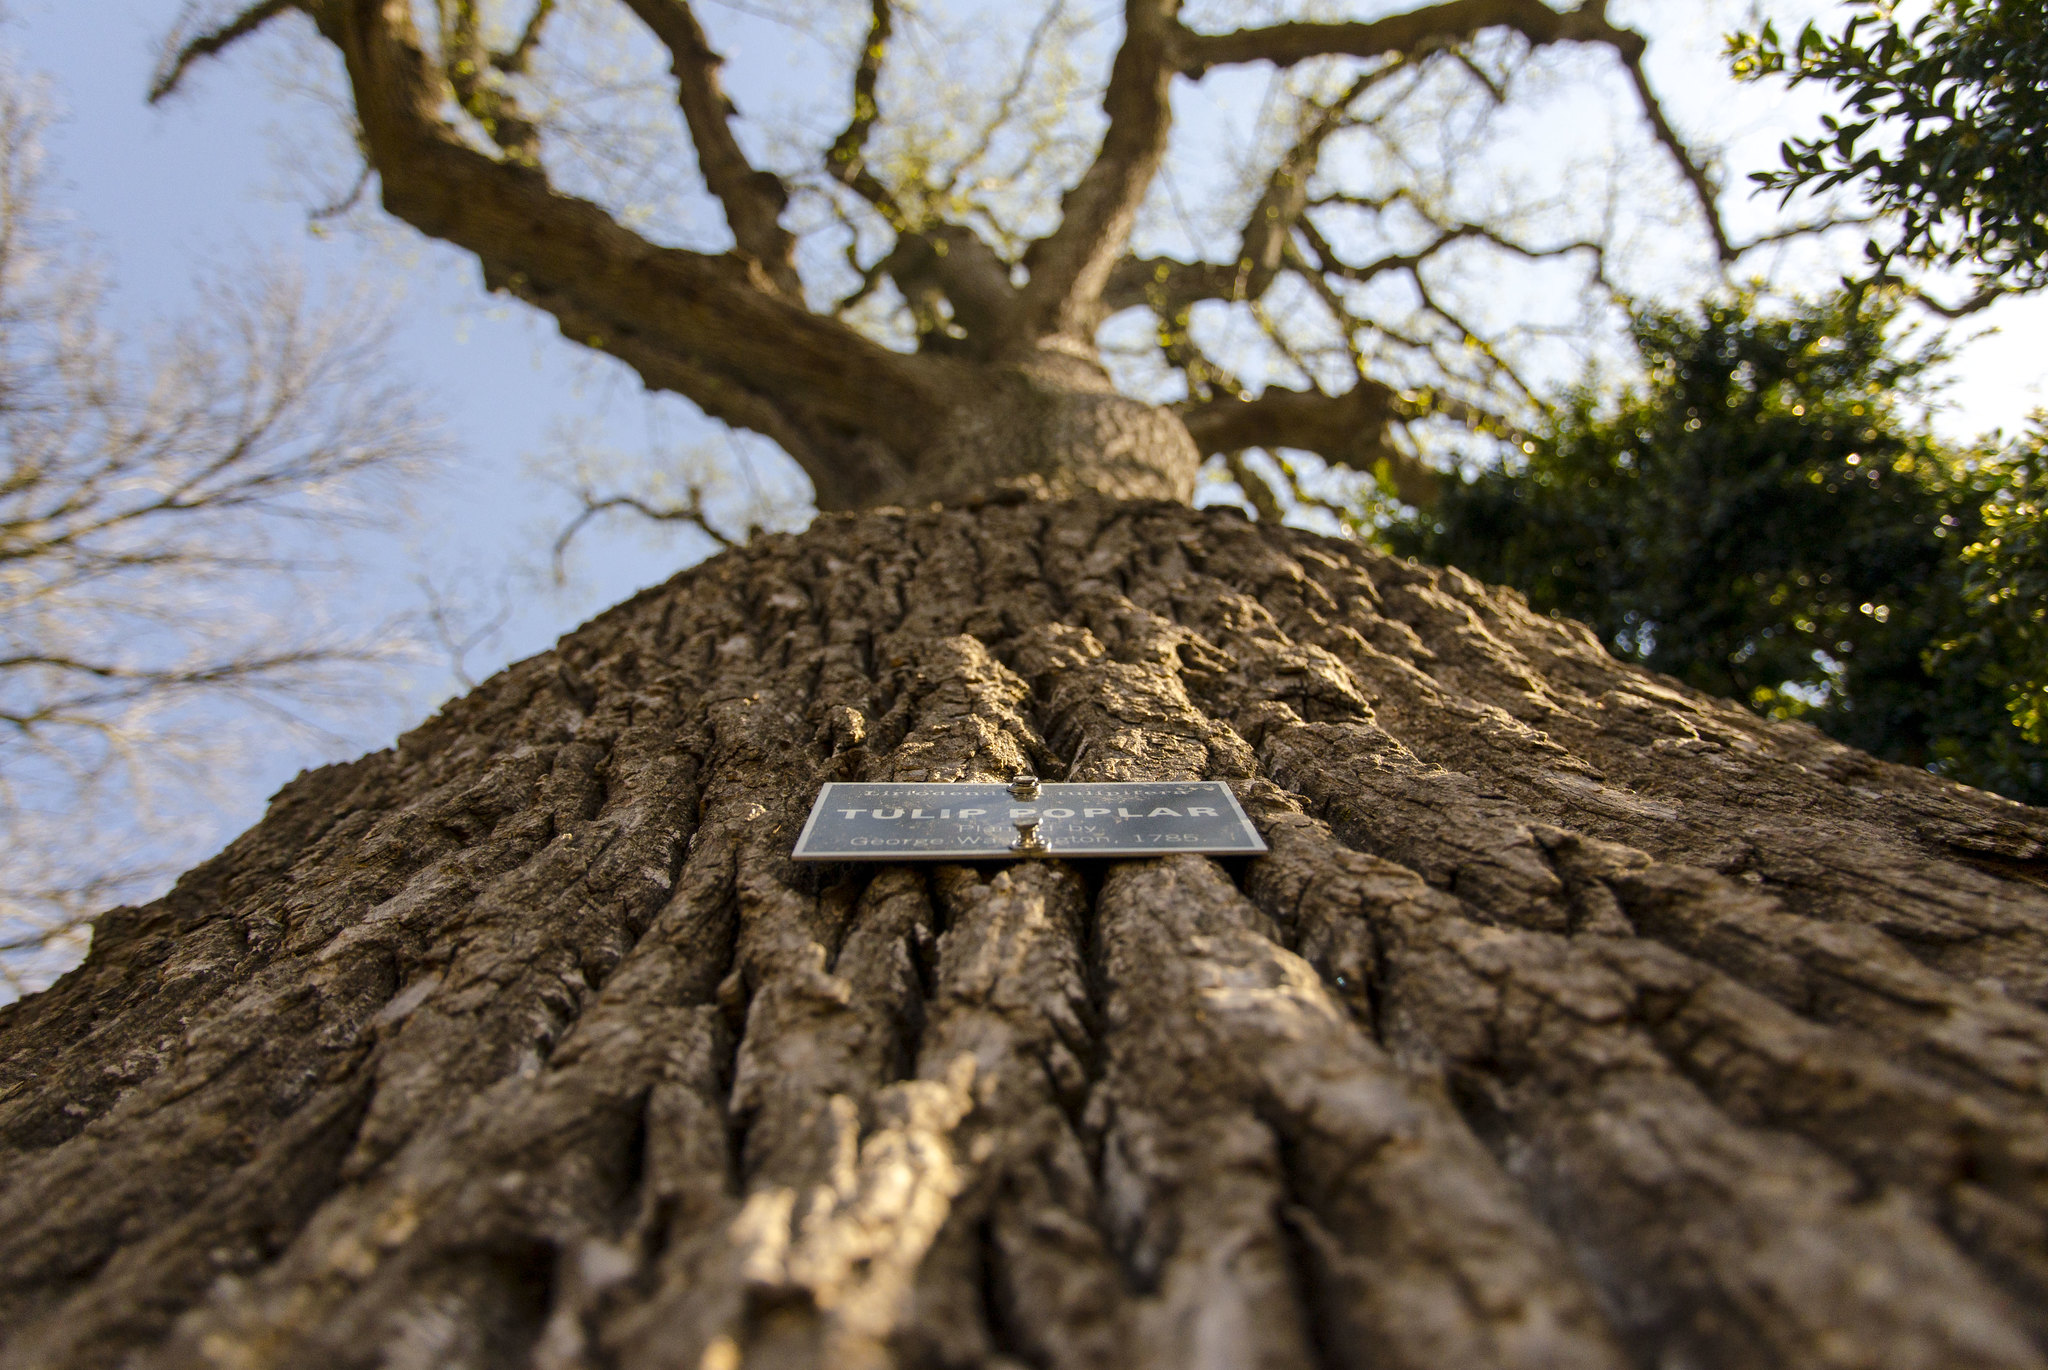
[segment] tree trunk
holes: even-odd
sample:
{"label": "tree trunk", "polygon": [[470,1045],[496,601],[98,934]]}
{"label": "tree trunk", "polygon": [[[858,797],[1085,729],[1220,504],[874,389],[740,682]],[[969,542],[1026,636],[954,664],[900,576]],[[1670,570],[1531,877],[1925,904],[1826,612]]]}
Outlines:
{"label": "tree trunk", "polygon": [[[107,914],[84,966],[0,1019],[0,1366],[27,1367],[1161,1367],[2041,1367],[2048,1309],[2048,815],[1889,765],[1611,660],[1583,627],[1534,616],[1513,595],[1307,533],[1180,506],[1085,499],[832,516],[685,571],[497,677],[385,751],[294,780],[259,825],[153,905]],[[823,780],[998,780],[1025,764],[1054,779],[1227,779],[1272,846],[1260,859],[798,868],[789,848]]]}
{"label": "tree trunk", "polygon": [[1185,503],[1193,499],[1203,458],[1185,423],[1173,413],[1118,393],[1106,372],[1094,360],[1068,356],[1048,346],[1014,361],[980,365],[971,372],[977,383],[943,413],[899,488],[862,492],[849,508],[887,502],[909,504],[969,500],[992,493],[1063,499],[1090,493],[1121,499],[1162,499]]}

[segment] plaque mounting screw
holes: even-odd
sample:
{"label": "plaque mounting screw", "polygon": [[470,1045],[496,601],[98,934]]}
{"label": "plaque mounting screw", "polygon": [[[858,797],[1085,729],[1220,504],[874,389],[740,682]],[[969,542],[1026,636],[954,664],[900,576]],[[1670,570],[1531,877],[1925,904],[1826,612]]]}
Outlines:
{"label": "plaque mounting screw", "polygon": [[1042,855],[1048,852],[1047,846],[1038,833],[1039,820],[1036,816],[1014,820],[1018,834],[1017,838],[1011,845],[1011,851],[1025,855]]}
{"label": "plaque mounting screw", "polygon": [[1023,770],[1015,775],[1009,788],[1013,798],[1020,800],[1036,800],[1040,795],[1040,781],[1033,771]]}

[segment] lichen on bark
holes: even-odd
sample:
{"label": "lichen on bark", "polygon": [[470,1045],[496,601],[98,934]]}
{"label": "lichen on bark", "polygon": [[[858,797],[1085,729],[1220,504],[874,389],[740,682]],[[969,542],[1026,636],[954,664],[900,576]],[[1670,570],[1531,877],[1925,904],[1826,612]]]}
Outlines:
{"label": "lichen on bark", "polygon": [[[760,538],[638,596],[458,701],[388,750],[293,781],[262,822],[152,905],[107,914],[87,962],[51,990],[0,1011],[0,1366],[1317,1366],[2039,1367],[2048,1328],[2048,815],[1886,764],[1613,661],[1583,627],[1531,614],[1514,595],[1308,533],[1175,505],[1081,499],[825,516],[804,535]],[[990,780],[1023,766],[1062,780],[1224,779],[1272,846],[1256,859],[798,868],[789,846],[823,780]]]}

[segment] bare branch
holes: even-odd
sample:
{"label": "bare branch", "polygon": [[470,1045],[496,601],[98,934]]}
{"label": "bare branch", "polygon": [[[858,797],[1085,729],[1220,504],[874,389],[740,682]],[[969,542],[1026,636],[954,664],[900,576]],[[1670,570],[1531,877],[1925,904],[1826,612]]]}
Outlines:
{"label": "bare branch", "polygon": [[1669,122],[1660,101],[1651,87],[1643,64],[1644,46],[1639,39],[1633,48],[1617,47],[1638,97],[1639,103],[1656,139],[1665,149],[1693,192],[1722,264],[1731,264],[1739,254],[1729,237],[1718,206],[1718,192],[1704,166],[1697,160]]}
{"label": "bare branch", "polygon": [[583,508],[563,529],[553,544],[551,561],[553,578],[558,585],[567,583],[566,554],[572,542],[586,525],[607,512],[622,510],[655,522],[683,522],[696,527],[722,549],[730,549],[741,544],[721,533],[708,522],[703,506],[703,490],[693,488],[684,502],[673,504],[654,504],[639,496],[628,494],[600,496],[586,489],[578,492]]}
{"label": "bare branch", "polygon": [[1498,28],[1518,33],[1535,46],[1574,41],[1641,48],[1644,40],[1632,31],[1613,27],[1605,17],[1605,0],[1590,0],[1562,13],[1536,0],[1448,0],[1408,12],[1368,21],[1334,22],[1290,22],[1211,35],[1182,30],[1176,45],[1181,72],[1196,78],[1214,66],[1263,61],[1285,66],[1322,56],[1345,55],[1368,59],[1399,53],[1411,58],[1469,40],[1484,30]]}
{"label": "bare branch", "polygon": [[787,190],[775,174],[754,168],[740,147],[730,124],[735,112],[718,76],[724,59],[711,49],[706,35],[686,0],[625,0],[628,7],[668,50],[677,84],[677,101],[697,151],[699,168],[709,189],[720,202],[738,247],[759,263],[777,290],[794,301],[802,299],[802,285],[795,267],[795,239],[778,221],[789,200]]}
{"label": "bare branch", "polygon": [[[253,652],[191,668],[142,668],[101,661],[84,661],[51,654],[20,656],[0,662],[0,670],[41,670],[59,675],[81,675],[108,683],[103,687],[55,694],[44,692],[43,701],[30,710],[11,710],[3,716],[9,723],[23,730],[60,721],[70,726],[96,726],[97,716],[109,709],[145,700],[159,706],[177,701],[180,696],[213,690],[221,686],[243,686],[283,677],[300,668],[332,666],[352,656],[320,645],[280,651]],[[47,682],[31,680],[30,688],[43,687]],[[358,653],[353,659],[368,660]]]}
{"label": "bare branch", "polygon": [[374,169],[366,163],[360,169],[355,180],[347,191],[324,204],[317,205],[308,212],[308,219],[315,223],[336,218],[348,213],[360,204],[374,177]]}
{"label": "bare branch", "polygon": [[1126,257],[1118,262],[1104,288],[1100,306],[1103,316],[1140,305],[1149,305],[1165,317],[1202,300],[1228,300],[1238,298],[1237,292],[1248,280],[1235,263],[1185,262],[1170,258]]}
{"label": "bare branch", "polygon": [[1193,337],[1186,311],[1155,310],[1159,323],[1157,342],[1169,363],[1181,371],[1192,401],[1205,401],[1223,395],[1239,398],[1245,397],[1244,387],[1230,371],[1207,356]]}
{"label": "bare branch", "polygon": [[1299,255],[1298,250],[1290,249],[1288,263],[1309,286],[1326,308],[1342,338],[1354,374],[1362,379],[1370,375],[1370,361],[1359,341],[1359,334],[1368,326],[1354,314],[1326,273],[1312,268]]}
{"label": "bare branch", "polygon": [[298,8],[297,0],[261,0],[236,14],[227,22],[179,44],[176,31],[171,35],[148,92],[148,101],[153,104],[165,99],[176,90],[188,69],[197,62],[217,55],[236,42],[253,33],[278,16]]}
{"label": "bare branch", "polygon": [[[1371,21],[1286,23],[1219,34],[1185,33],[1178,44],[1184,73],[1196,77],[1215,65],[1261,61],[1288,65],[1319,56],[1342,55],[1367,58],[1402,52],[1410,57],[1455,46],[1490,28],[1516,32],[1534,47],[1567,42],[1597,43],[1613,49],[1627,70],[1652,133],[1672,159],[1696,197],[1721,261],[1727,263],[1735,254],[1718,209],[1716,190],[1705,170],[1673,128],[1648,81],[1642,61],[1648,45],[1640,33],[1612,24],[1605,15],[1606,0],[1585,0],[1570,11],[1555,11],[1539,0],[1448,0],[1416,10]],[[1480,76],[1491,92],[1497,87]]]}
{"label": "bare branch", "polygon": [[1366,91],[1407,65],[1398,57],[1358,76],[1338,99],[1319,109],[1298,138],[1277,163],[1264,190],[1250,212],[1241,233],[1237,270],[1239,281],[1234,298],[1256,300],[1263,296],[1280,270],[1291,236],[1309,204],[1308,187],[1329,137],[1345,125],[1348,110]]}
{"label": "bare branch", "polygon": [[0,815],[0,979],[63,968],[54,954],[39,962],[30,954],[79,939],[93,912],[155,874],[153,869],[108,870],[110,853],[157,844],[175,816],[151,814],[150,790],[175,777],[180,824],[213,806],[193,793],[212,778],[239,778],[253,738],[238,720],[259,709],[309,724],[296,706],[331,699],[344,711],[365,666],[389,658],[395,641],[383,623],[354,632],[320,627],[319,572],[346,566],[313,561],[319,525],[389,504],[397,481],[440,446],[407,391],[390,381],[381,311],[361,295],[314,312],[293,275],[261,260],[237,262],[219,285],[201,285],[201,308],[137,345],[106,326],[104,293],[68,222],[38,211],[33,98],[3,80],[0,84],[0,397]]}
{"label": "bare branch", "polygon": [[1025,90],[1051,30],[1064,11],[1066,0],[1052,0],[1028,36],[1018,62],[1017,74],[997,102],[996,108],[984,126],[975,144],[956,163],[941,193],[951,193],[956,189],[960,177],[967,169],[987,156],[998,133],[1007,126],[1017,102]]}
{"label": "bare branch", "polygon": [[478,682],[466,668],[469,654],[491,641],[511,618],[516,608],[514,599],[507,593],[500,593],[497,608],[477,627],[468,627],[458,622],[458,608],[450,602],[450,598],[426,576],[415,576],[414,581],[426,604],[425,615],[430,632],[446,658],[451,676],[462,690],[474,689]]}
{"label": "bare branch", "polygon": [[1870,224],[1878,221],[1883,216],[1875,214],[1836,215],[1831,214],[1823,218],[1797,223],[1763,233],[1734,245],[1733,249],[1737,258],[1761,247],[1773,245],[1794,239],[1826,232],[1835,228]]}
{"label": "bare branch", "polygon": [[[893,28],[891,0],[873,0],[870,26],[855,67],[850,121],[827,152],[827,170],[876,209],[898,236],[895,245],[873,267],[862,269],[849,248],[849,261],[862,276],[862,285],[834,308],[835,315],[869,295],[884,274],[895,282],[912,308],[922,350],[986,357],[1005,349],[1016,329],[1018,293],[1011,282],[1009,265],[973,230],[963,225],[940,222],[921,211],[914,215],[866,165],[866,142],[880,114],[876,91]],[[941,317],[939,299],[950,306],[951,318]],[[1042,32],[1054,11],[1038,26]]]}
{"label": "bare branch", "polygon": [[1506,87],[1502,82],[1481,68],[1467,49],[1461,46],[1452,49],[1450,57],[1484,89],[1495,106],[1504,106],[1508,98]]}
{"label": "bare branch", "polygon": [[1593,259],[1596,277],[1606,285],[1607,246],[1594,239],[1572,239],[1545,246],[1526,244],[1484,223],[1448,222],[1415,205],[1415,212],[1438,231],[1428,245],[1412,252],[1390,253],[1360,265],[1343,262],[1313,219],[1303,218],[1299,232],[1316,256],[1315,269],[1361,284],[1389,271],[1412,271],[1441,251],[1463,241],[1480,241],[1531,261],[1583,252]]}
{"label": "bare branch", "polygon": [[2019,293],[2012,288],[1999,284],[1986,285],[1970,295],[1953,303],[1945,302],[1931,295],[1917,283],[1905,282],[1894,276],[1881,277],[1881,283],[1898,285],[1909,298],[1936,315],[1954,321],[1975,314],[2008,294]]}
{"label": "bare branch", "polygon": [[893,12],[890,0],[871,0],[870,26],[855,65],[849,122],[827,151],[826,171],[836,180],[854,190],[883,214],[893,228],[901,232],[909,225],[888,188],[871,172],[866,163],[866,144],[880,113],[876,92],[893,25]]}
{"label": "bare branch", "polygon": [[1523,399],[1531,403],[1539,403],[1534,390],[1511,362],[1468,321],[1441,300],[1426,278],[1419,273],[1411,273],[1411,278],[1425,308],[1454,329],[1462,348],[1469,353],[1476,353],[1492,371],[1505,377]]}
{"label": "bare branch", "polygon": [[1311,251],[1315,253],[1317,270],[1354,283],[1365,283],[1392,271],[1410,273],[1439,252],[1458,242],[1491,235],[1478,225],[1464,224],[1439,228],[1435,236],[1422,247],[1409,251],[1387,253],[1368,262],[1353,264],[1343,261],[1314,223],[1304,220],[1301,232]]}
{"label": "bare branch", "polygon": [[1585,248],[1600,253],[1598,244],[1575,243],[1553,250],[1522,248],[1477,225],[1441,226],[1437,238],[1416,252],[1389,254],[1361,267],[1342,263],[1305,212],[1312,207],[1343,201],[1379,211],[1398,200],[1414,201],[1405,190],[1371,202],[1340,194],[1310,197],[1308,188],[1326,141],[1349,122],[1347,112],[1368,89],[1413,65],[1398,57],[1358,76],[1340,98],[1318,108],[1298,139],[1278,161],[1263,192],[1245,219],[1237,262],[1229,266],[1167,259],[1126,257],[1114,268],[1102,299],[1103,316],[1141,303],[1152,305],[1164,318],[1202,300],[1256,301],[1265,295],[1289,256],[1292,235],[1304,233],[1322,261],[1322,269],[1361,282],[1388,271],[1411,270],[1439,250],[1465,238],[1484,237],[1522,255],[1552,255]]}

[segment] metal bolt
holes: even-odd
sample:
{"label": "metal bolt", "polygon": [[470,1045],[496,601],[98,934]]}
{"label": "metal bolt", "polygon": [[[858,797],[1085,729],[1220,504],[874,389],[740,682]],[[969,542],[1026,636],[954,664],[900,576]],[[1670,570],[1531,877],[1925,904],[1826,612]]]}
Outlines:
{"label": "metal bolt", "polygon": [[1013,819],[1019,837],[1011,844],[1011,851],[1025,855],[1041,855],[1047,852],[1048,848],[1038,834],[1039,818],[1033,817]]}
{"label": "metal bolt", "polygon": [[1014,776],[1010,786],[1010,792],[1013,798],[1020,800],[1035,800],[1040,797],[1039,779],[1033,772],[1026,770],[1018,773]]}

